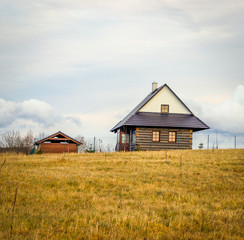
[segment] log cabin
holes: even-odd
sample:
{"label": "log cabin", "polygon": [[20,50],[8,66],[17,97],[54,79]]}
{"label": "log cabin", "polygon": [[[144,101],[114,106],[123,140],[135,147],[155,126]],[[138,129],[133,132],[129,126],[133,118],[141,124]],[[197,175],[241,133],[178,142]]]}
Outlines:
{"label": "log cabin", "polygon": [[35,141],[35,145],[45,153],[67,153],[78,152],[78,145],[79,147],[82,143],[72,138],[60,131],[58,132],[53,134],[36,142]]}
{"label": "log cabin", "polygon": [[166,83],[158,88],[156,82],[152,82],[152,92],[129,113],[129,114],[110,130],[112,132],[117,133],[117,138],[116,151],[154,150],[175,149],[192,149],[193,132],[209,129],[209,126],[207,125],[194,115],[191,111],[170,88]]}

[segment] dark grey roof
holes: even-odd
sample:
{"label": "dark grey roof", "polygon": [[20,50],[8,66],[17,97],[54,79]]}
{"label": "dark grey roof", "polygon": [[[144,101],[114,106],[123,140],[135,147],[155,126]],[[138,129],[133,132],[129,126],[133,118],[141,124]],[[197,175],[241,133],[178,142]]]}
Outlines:
{"label": "dark grey roof", "polygon": [[145,98],[144,97],[143,101],[138,104],[127,116],[116,125],[110,130],[111,132],[115,131],[119,128],[124,125],[126,125],[126,122],[134,115],[148,102],[163,88],[165,87],[169,87],[168,88],[179,100],[188,110],[191,114],[193,114],[190,110],[181,100],[172,90],[167,84],[165,84],[163,85],[152,92]]}
{"label": "dark grey roof", "polygon": [[191,114],[177,114],[173,113],[165,114],[160,113],[142,112],[138,112],[129,119],[124,125],[124,126],[147,127],[157,127],[178,128],[182,128],[191,129],[195,131],[207,129],[209,129],[209,127],[199,119],[195,116]]}

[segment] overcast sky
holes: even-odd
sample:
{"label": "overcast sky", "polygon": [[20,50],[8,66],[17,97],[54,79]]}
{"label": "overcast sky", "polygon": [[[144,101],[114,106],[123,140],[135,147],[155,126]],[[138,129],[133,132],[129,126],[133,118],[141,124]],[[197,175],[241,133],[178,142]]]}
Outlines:
{"label": "overcast sky", "polygon": [[151,90],[151,83],[155,81],[162,85],[166,82],[197,116],[213,129],[234,134],[244,134],[244,0],[161,0],[117,0],[43,0],[39,1],[21,0],[0,0],[0,133],[8,129],[24,131],[31,129],[35,133],[42,131],[51,134],[60,130],[74,137],[79,134],[86,136],[112,137],[114,135],[108,131],[145,97]]}

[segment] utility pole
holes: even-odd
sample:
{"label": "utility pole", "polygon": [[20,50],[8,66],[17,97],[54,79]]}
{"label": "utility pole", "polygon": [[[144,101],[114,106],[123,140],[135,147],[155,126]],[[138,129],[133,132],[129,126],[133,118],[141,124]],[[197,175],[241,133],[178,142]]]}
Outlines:
{"label": "utility pole", "polygon": [[236,150],[236,136],[234,136],[234,144]]}
{"label": "utility pole", "polygon": [[101,146],[102,140],[100,139],[98,139],[99,145],[99,150],[101,153]]}
{"label": "utility pole", "polygon": [[218,129],[216,132],[216,149],[218,149]]}

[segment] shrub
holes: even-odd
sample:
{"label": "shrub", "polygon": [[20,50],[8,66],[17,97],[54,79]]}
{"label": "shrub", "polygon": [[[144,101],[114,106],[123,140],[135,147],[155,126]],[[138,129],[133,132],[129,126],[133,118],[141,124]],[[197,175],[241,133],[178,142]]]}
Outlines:
{"label": "shrub", "polygon": [[43,151],[40,147],[36,152],[36,154],[42,154],[43,152]]}

